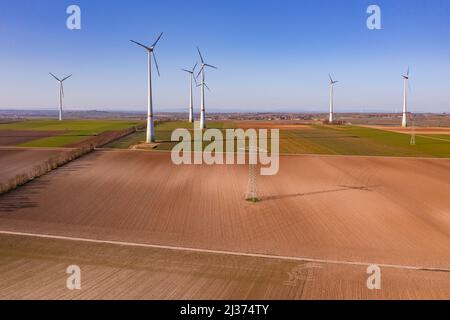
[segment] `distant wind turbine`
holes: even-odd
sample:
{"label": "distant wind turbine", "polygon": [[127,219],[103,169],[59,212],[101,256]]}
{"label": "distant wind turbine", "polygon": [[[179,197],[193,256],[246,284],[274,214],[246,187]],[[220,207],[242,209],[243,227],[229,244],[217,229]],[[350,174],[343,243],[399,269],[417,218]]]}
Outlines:
{"label": "distant wind turbine", "polygon": [[409,86],[409,82],[410,76],[409,77],[410,71],[409,67],[408,66],[407,74],[402,76],[404,80],[404,95],[403,110],[402,123],[402,127],[406,127],[408,126],[407,117],[407,87]]}
{"label": "distant wind turbine", "polygon": [[205,107],[205,87],[209,89],[205,82],[205,68],[208,67],[216,69],[218,68],[214,66],[206,63],[205,62],[199,48],[197,46],[197,50],[199,54],[201,61],[201,67],[198,74],[197,73],[197,78],[200,74],[202,75],[201,84],[200,83],[201,89],[201,104],[200,125],[200,129],[202,129],[206,128]]}
{"label": "distant wind turbine", "polygon": [[133,40],[129,40],[147,50],[148,56],[148,106],[147,123],[147,127],[146,142],[148,143],[155,142],[154,119],[153,109],[152,90],[152,59],[154,60],[157,71],[159,77],[160,75],[159,68],[157,62],[154,51],[156,45],[159,41],[163,34],[161,33],[153,44],[149,47]]}
{"label": "distant wind turbine", "polygon": [[54,75],[53,73],[49,72],[50,75],[58,81],[60,85],[59,92],[59,121],[62,121],[62,113],[63,105],[64,91],[63,82],[71,77],[73,75],[70,75],[62,79],[59,78]]}
{"label": "distant wind turbine", "polygon": [[330,85],[330,94],[329,92],[330,98],[329,96],[330,102],[329,121],[329,123],[333,123],[334,101],[334,85],[339,82],[332,79],[331,75],[329,73]]}
{"label": "distant wind turbine", "polygon": [[197,62],[192,69],[193,70],[183,69],[181,70],[190,74],[189,79],[190,77],[190,96],[189,115],[189,122],[192,123],[194,122],[193,109],[193,80],[194,80],[196,85],[197,85],[196,76],[195,78],[194,72],[198,64]]}

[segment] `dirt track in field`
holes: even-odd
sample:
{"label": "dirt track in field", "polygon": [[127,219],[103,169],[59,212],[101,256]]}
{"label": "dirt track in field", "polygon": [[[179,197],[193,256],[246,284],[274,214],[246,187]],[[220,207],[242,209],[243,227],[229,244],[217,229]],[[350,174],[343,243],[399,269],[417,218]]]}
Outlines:
{"label": "dirt track in field", "polygon": [[450,160],[315,156],[281,156],[280,173],[274,177],[258,177],[258,189],[264,201],[254,204],[244,201],[248,175],[248,166],[173,166],[169,153],[158,153],[123,151],[115,152],[99,151],[73,162],[10,193],[0,197],[0,230],[16,231],[209,249],[303,257],[450,268]]}
{"label": "dirt track in field", "polygon": [[20,130],[0,130],[0,146],[14,146],[31,141],[44,138],[51,137],[63,134],[65,131],[42,131]]}
{"label": "dirt track in field", "polygon": [[[450,274],[443,272],[436,272],[382,268],[381,290],[369,290],[366,285],[368,274],[365,266],[354,266],[304,262],[248,257],[229,256],[169,250],[55,240],[18,236],[0,235],[0,299],[450,299]],[[67,266],[76,264],[81,270],[81,290],[70,291],[66,288]]]}

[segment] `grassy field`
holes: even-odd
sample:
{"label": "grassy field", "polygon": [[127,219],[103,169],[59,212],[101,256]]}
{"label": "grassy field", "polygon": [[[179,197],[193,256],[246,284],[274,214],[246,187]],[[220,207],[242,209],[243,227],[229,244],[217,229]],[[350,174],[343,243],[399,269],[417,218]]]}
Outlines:
{"label": "grassy field", "polygon": [[[170,140],[173,131],[180,128],[189,129],[189,130],[193,136],[193,131],[194,125],[188,122],[184,121],[173,121],[171,122],[166,122],[156,123],[155,130],[156,139],[159,144],[153,149],[161,151],[168,151],[172,149],[177,143]],[[146,133],[145,129],[135,133],[118,140],[106,145],[105,148],[110,148],[127,149],[134,145],[145,142],[146,138]],[[216,128],[221,130],[234,127],[233,123],[217,122],[208,122],[208,128]]]}
{"label": "grassy field", "polygon": [[116,131],[125,129],[137,125],[141,124],[141,122],[135,121],[109,120],[67,120],[63,121],[51,120],[34,120],[30,121],[26,121],[4,124],[0,124],[0,130],[10,130],[45,131],[54,131],[63,134],[60,134],[50,137],[38,139],[21,144],[18,146],[27,147],[61,147],[69,145],[97,135],[103,132],[110,131]]}
{"label": "grassy field", "polygon": [[450,157],[450,141],[433,139],[430,138],[426,135],[416,135],[416,145],[410,145],[411,135],[363,127],[351,126],[333,127],[316,125],[302,130],[286,130],[281,132],[280,152],[285,153],[298,153],[348,155],[389,156],[440,157]]}
{"label": "grassy field", "polygon": [[[446,158],[450,157],[450,135],[416,135],[416,145],[410,145],[410,134],[400,133],[358,126],[341,126],[337,127],[320,125],[312,125],[296,129],[280,129],[280,152],[288,154],[313,154],[346,155],[417,157],[439,157]],[[177,142],[170,141],[172,131],[177,128],[192,128],[192,125],[186,122],[167,122],[156,125],[156,134],[159,145],[154,149],[159,150],[170,150]],[[127,148],[145,140],[145,132],[138,132],[106,146],[112,148]],[[208,127],[221,129],[232,128],[240,125],[236,123],[229,123],[218,122],[209,123]]]}

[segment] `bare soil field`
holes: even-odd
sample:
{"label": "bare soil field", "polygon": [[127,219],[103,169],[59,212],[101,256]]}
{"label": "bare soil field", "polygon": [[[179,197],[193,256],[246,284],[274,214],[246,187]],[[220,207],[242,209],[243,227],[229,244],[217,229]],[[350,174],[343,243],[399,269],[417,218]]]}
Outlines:
{"label": "bare soil field", "polygon": [[[450,274],[443,272],[437,272],[388,268],[382,268],[381,290],[370,290],[366,288],[367,275],[365,266],[338,264],[318,263],[204,253],[104,244],[97,244],[60,240],[54,240],[20,236],[0,235],[0,299],[450,299]],[[81,290],[70,291],[66,287],[67,267],[74,264],[81,268]]]}
{"label": "bare soil field", "polygon": [[38,139],[51,137],[63,134],[65,132],[49,131],[40,131],[18,130],[0,130],[0,146],[13,146]]}
{"label": "bare soil field", "polygon": [[0,230],[25,232],[205,249],[358,262],[396,264],[436,268],[450,268],[450,160],[325,156],[281,156],[280,171],[276,176],[258,178],[258,192],[263,201],[253,204],[244,200],[248,176],[248,167],[235,165],[213,166],[176,166],[172,164],[169,153],[157,153],[141,151],[96,151],[24,186],[0,197]]}
{"label": "bare soil field", "polygon": [[39,167],[44,165],[49,159],[63,157],[71,153],[73,149],[66,149],[62,148],[58,149],[34,149],[11,147],[5,147],[0,149],[0,166],[2,169],[0,172],[0,191],[12,181],[26,175],[33,173]]}

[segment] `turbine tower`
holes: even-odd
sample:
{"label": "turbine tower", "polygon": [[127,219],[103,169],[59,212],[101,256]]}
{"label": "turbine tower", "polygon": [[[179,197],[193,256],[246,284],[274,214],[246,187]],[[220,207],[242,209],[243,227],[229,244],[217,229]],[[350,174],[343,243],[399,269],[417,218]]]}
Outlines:
{"label": "turbine tower", "polygon": [[330,85],[330,91],[329,96],[330,104],[329,119],[329,123],[333,123],[333,115],[334,109],[333,111],[334,105],[334,96],[333,98],[334,92],[334,85],[340,81],[334,81],[329,73]]}
{"label": "turbine tower", "polygon": [[181,70],[190,74],[189,79],[190,77],[190,96],[189,115],[189,122],[192,123],[194,122],[193,109],[193,80],[194,80],[196,85],[197,85],[196,76],[195,78],[194,72],[198,64],[197,62],[192,69],[193,70],[183,69]]}
{"label": "turbine tower", "polygon": [[154,60],[157,71],[159,77],[160,75],[159,68],[157,62],[154,51],[156,45],[159,41],[163,34],[162,32],[153,44],[149,47],[133,40],[129,40],[147,50],[148,56],[148,106],[147,123],[147,127],[146,142],[149,143],[155,142],[154,119],[153,109],[152,90],[152,60]]}
{"label": "turbine tower", "polygon": [[60,79],[50,72],[49,74],[58,81],[60,85],[59,92],[59,121],[62,121],[62,115],[63,103],[64,93],[63,82],[72,76],[73,75],[70,75],[62,79]]}
{"label": "turbine tower", "polygon": [[197,78],[201,73],[202,77],[202,80],[200,85],[201,87],[201,103],[200,124],[200,129],[204,129],[206,128],[205,107],[205,87],[209,89],[205,82],[205,68],[208,67],[216,69],[218,68],[216,67],[206,63],[205,62],[199,48],[197,46],[197,50],[199,54],[201,61],[201,67],[198,74],[197,73]]}
{"label": "turbine tower", "polygon": [[404,93],[403,110],[402,123],[402,127],[406,127],[408,126],[407,119],[407,88],[409,84],[409,76],[410,70],[408,67],[407,73],[406,75],[402,75],[402,76],[404,80]]}

